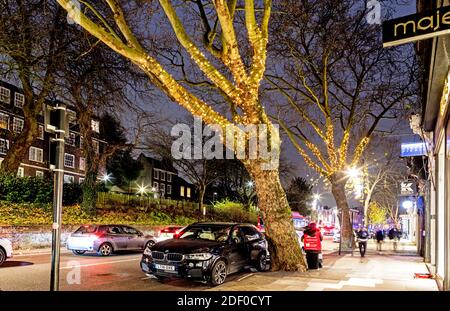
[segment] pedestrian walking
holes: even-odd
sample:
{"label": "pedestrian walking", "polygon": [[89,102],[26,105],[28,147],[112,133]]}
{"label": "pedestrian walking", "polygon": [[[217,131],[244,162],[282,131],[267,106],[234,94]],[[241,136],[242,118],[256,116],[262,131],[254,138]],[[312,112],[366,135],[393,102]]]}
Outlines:
{"label": "pedestrian walking", "polygon": [[301,239],[304,245],[304,249],[306,253],[306,257],[308,266],[308,269],[317,269],[322,267],[322,263],[320,257],[322,251],[322,247],[321,243],[323,239],[322,235],[319,229],[317,228],[316,223],[312,222],[307,226]]}
{"label": "pedestrian walking", "polygon": [[384,239],[384,233],[382,229],[380,227],[376,232],[377,248],[377,250],[380,254],[382,250],[382,246]]}
{"label": "pedestrian walking", "polygon": [[393,250],[397,252],[398,242],[400,240],[401,234],[400,230],[396,227],[398,226],[394,226],[394,227],[390,229],[388,235],[389,239],[393,241]]}
{"label": "pedestrian walking", "polygon": [[364,257],[367,249],[367,242],[369,238],[369,234],[366,228],[364,227],[360,227],[356,234],[357,238],[357,240],[361,257]]}

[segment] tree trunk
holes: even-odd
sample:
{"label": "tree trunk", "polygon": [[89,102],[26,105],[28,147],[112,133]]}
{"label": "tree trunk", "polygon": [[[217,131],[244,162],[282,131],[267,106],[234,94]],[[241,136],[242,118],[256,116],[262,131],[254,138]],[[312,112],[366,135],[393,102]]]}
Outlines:
{"label": "tree trunk", "polygon": [[368,199],[364,200],[364,226],[367,227],[368,227],[369,222],[368,215],[369,203],[370,205],[370,199],[366,198]]}
{"label": "tree trunk", "polygon": [[198,188],[199,197],[198,199],[199,207],[200,217],[201,219],[205,219],[205,215],[203,215],[204,201],[205,187],[201,186],[199,187]]}
{"label": "tree trunk", "polygon": [[291,211],[284,191],[280,183],[278,170],[265,170],[261,169],[261,164],[257,162],[244,164],[255,183],[257,198],[258,196],[258,208],[262,211],[265,223],[265,228],[266,236],[268,240],[272,263],[272,270],[297,271],[306,271],[306,265],[304,257],[301,251],[296,232],[293,225]]}
{"label": "tree trunk", "polygon": [[341,214],[340,220],[342,247],[342,251],[348,251],[352,250],[354,237],[353,236],[353,230],[351,221],[350,217],[350,213],[345,191],[345,185],[347,181],[344,174],[338,173],[331,177],[332,193],[336,202],[337,207]]}
{"label": "tree trunk", "polygon": [[96,215],[97,192],[97,175],[96,171],[91,171],[86,173],[85,179],[83,185],[83,198],[81,206],[82,208],[87,214],[92,215]]}
{"label": "tree trunk", "polygon": [[[96,213],[97,194],[98,191],[97,186],[97,179],[99,167],[99,156],[94,149],[92,141],[93,141],[91,125],[92,113],[90,109],[80,109],[79,110],[78,120],[80,127],[80,132],[84,139],[83,150],[83,154],[85,158],[85,180],[83,186],[83,200],[81,206],[86,213],[93,215]],[[81,107],[80,103],[78,107]]]}

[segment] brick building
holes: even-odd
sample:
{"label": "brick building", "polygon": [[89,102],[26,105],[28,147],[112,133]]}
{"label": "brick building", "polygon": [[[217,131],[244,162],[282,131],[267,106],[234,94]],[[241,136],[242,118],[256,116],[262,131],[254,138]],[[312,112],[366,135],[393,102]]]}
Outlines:
{"label": "brick building", "polygon": [[[21,132],[24,125],[24,116],[22,108],[25,100],[22,90],[15,86],[0,80],[0,164],[12,144],[14,144],[14,137]],[[83,143],[83,138],[80,134],[79,130],[79,126],[76,122],[77,118],[76,108],[68,106],[68,110],[71,116],[69,120],[69,137],[66,138],[65,146],[64,165],[64,182],[69,183],[73,182],[80,183],[84,180],[85,172],[85,160],[82,149]],[[39,137],[35,140],[22,161],[17,174],[22,177],[27,176],[50,176],[49,164],[50,152],[50,139],[52,135],[44,130],[44,106],[41,111],[37,118],[39,130]],[[100,132],[100,121],[94,118],[91,123],[94,134],[93,144],[98,152],[102,152],[106,142],[101,139]],[[54,105],[47,101],[46,105]]]}

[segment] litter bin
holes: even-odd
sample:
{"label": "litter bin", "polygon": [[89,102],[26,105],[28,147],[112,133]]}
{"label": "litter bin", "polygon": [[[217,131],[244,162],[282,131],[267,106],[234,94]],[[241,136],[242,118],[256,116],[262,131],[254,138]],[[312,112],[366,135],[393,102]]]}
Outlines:
{"label": "litter bin", "polygon": [[319,253],[313,252],[308,252],[307,250],[306,255],[307,262],[308,268],[309,269],[319,269]]}

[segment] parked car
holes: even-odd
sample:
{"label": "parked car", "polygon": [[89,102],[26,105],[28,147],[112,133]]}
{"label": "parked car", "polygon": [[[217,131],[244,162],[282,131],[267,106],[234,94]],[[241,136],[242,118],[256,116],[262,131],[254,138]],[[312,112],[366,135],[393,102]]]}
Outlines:
{"label": "parked car", "polygon": [[7,259],[8,258],[12,257],[12,242],[5,238],[0,238],[0,265],[2,265]]}
{"label": "parked car", "polygon": [[333,236],[333,242],[338,243],[340,242],[340,232],[339,230],[335,230]]}
{"label": "parked car", "polygon": [[172,239],[181,232],[184,227],[182,226],[169,226],[159,230],[158,234],[155,238],[157,242],[160,242],[165,240]]}
{"label": "parked car", "polygon": [[87,252],[96,252],[102,256],[108,256],[116,251],[127,250],[144,250],[147,246],[151,246],[155,244],[156,240],[154,236],[144,234],[140,231],[132,227],[124,225],[85,225],[76,230],[67,240],[67,248],[77,255],[81,255]]}
{"label": "parked car", "polygon": [[151,274],[162,280],[168,277],[176,277],[197,279],[209,282],[215,286],[223,283],[228,275],[240,271],[245,268],[254,266],[260,271],[267,271],[270,267],[270,256],[267,242],[263,235],[252,224],[226,223],[195,223],[183,229],[178,238],[160,242],[145,249],[141,262],[141,269],[147,274]]}
{"label": "parked car", "polygon": [[332,236],[334,235],[334,231],[335,227],[330,225],[326,225],[321,228],[321,232],[323,236]]}

